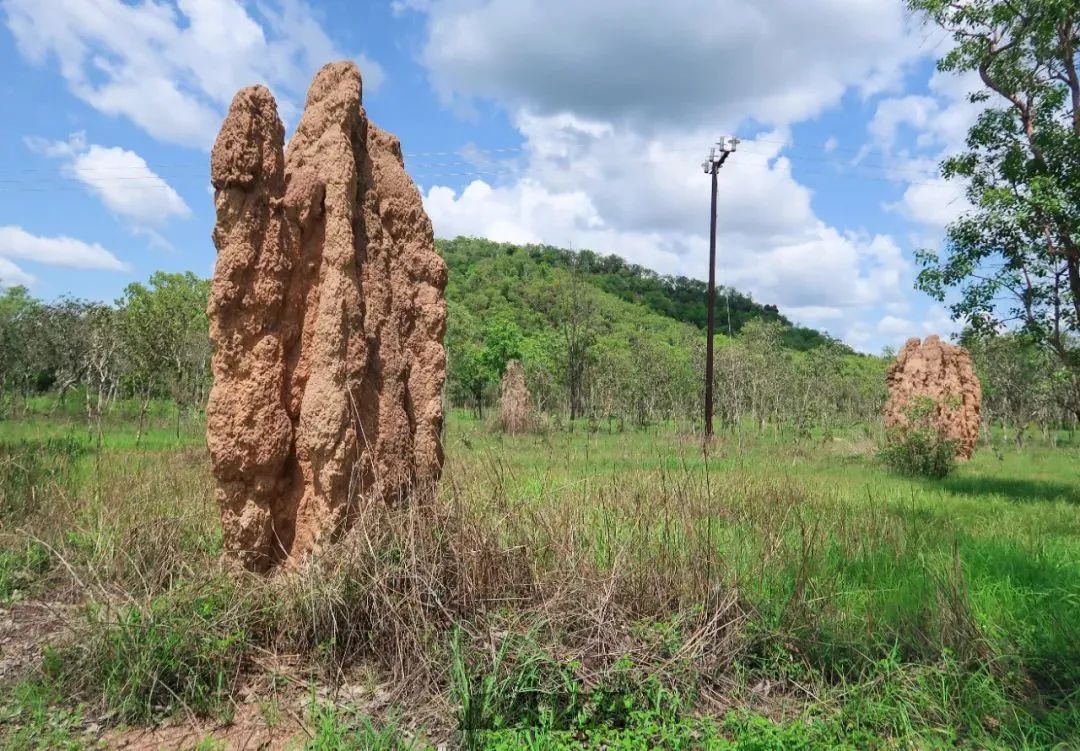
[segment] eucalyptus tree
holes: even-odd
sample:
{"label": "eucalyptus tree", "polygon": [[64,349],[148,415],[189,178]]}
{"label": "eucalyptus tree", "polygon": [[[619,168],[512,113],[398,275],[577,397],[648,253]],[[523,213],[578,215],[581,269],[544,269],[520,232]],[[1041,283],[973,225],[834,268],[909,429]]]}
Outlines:
{"label": "eucalyptus tree", "polygon": [[40,381],[51,377],[51,371],[47,364],[49,357],[48,345],[46,340],[45,307],[40,301],[32,297],[24,286],[15,286],[6,290],[0,298],[0,402],[6,402],[6,394],[21,394],[25,403]]}
{"label": "eucalyptus tree", "polygon": [[135,283],[128,285],[119,303],[122,335],[127,363],[127,374],[142,401],[136,444],[140,442],[151,398],[158,394],[170,393],[176,406],[176,430],[178,434],[182,407],[198,402],[205,396],[209,367],[209,348],[206,311],[209,289],[209,282],[189,272],[183,273],[154,272],[147,285]]}
{"label": "eucalyptus tree", "polygon": [[[917,282],[922,289],[944,301],[953,289],[960,294],[950,298],[953,315],[977,331],[992,332],[1014,325],[1053,354],[1068,372],[1074,394],[1080,392],[1080,234],[1080,4],[1071,0],[908,0],[908,7],[951,34],[954,46],[938,63],[940,71],[977,74],[982,87],[970,97],[987,105],[968,134],[966,151],[944,160],[944,177],[964,181],[972,209],[948,227],[945,255],[924,251],[918,255],[924,267]],[[1080,398],[1073,398],[1072,410],[1080,417]]]}

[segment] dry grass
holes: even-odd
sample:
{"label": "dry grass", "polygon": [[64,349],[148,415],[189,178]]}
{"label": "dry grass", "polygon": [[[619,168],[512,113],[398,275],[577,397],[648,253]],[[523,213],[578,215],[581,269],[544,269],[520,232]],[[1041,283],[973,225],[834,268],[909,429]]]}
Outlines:
{"label": "dry grass", "polygon": [[[49,501],[0,534],[6,551],[30,540],[46,548],[51,565],[38,583],[73,600],[96,602],[92,616],[78,623],[65,684],[74,695],[103,707],[122,705],[138,720],[164,710],[202,712],[229,698],[267,663],[288,664],[296,675],[332,684],[353,680],[357,670],[374,672],[408,706],[428,706],[482,727],[494,715],[524,717],[550,702],[626,686],[684,697],[704,710],[733,704],[830,710],[881,692],[927,706],[904,710],[943,724],[991,711],[1001,727],[1047,696],[1067,707],[1076,686],[1078,532],[1074,508],[1052,500],[1026,511],[992,495],[968,501],[964,484],[943,506],[942,488],[884,479],[862,457],[768,445],[748,455],[720,445],[706,465],[694,444],[672,436],[658,462],[620,436],[536,436],[511,439],[480,434],[474,449],[454,453],[437,498],[410,506],[361,505],[349,536],[303,565],[268,578],[229,571],[219,560],[220,538],[206,459],[201,451],[162,453],[120,451],[83,457],[79,482],[51,485]],[[161,682],[180,698],[141,705],[132,698]],[[935,676],[951,681],[947,702],[916,693]],[[973,709],[972,684],[994,699]],[[818,482],[809,462],[825,462]],[[843,693],[848,684],[865,686],[863,693]],[[192,638],[171,642],[174,631]]]}

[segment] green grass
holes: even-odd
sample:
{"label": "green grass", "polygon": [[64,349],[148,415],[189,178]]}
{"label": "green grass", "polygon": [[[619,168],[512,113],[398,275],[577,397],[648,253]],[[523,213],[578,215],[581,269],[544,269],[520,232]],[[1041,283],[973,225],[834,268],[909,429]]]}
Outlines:
{"label": "green grass", "polygon": [[[0,519],[0,601],[59,591],[89,600],[78,638],[50,649],[40,683],[56,702],[37,714],[32,700],[5,716],[8,737],[51,722],[62,729],[79,703],[140,723],[177,711],[226,716],[235,689],[261,648],[296,653],[324,678],[362,662],[403,687],[403,702],[439,695],[456,741],[470,748],[949,748],[1051,748],[1080,744],[1080,444],[1065,433],[1018,451],[1010,443],[983,448],[945,480],[912,479],[889,472],[875,457],[875,431],[854,427],[827,441],[742,429],[721,433],[706,453],[697,438],[664,426],[620,433],[574,425],[574,431],[506,437],[457,412],[449,420],[442,500],[432,508],[398,510],[364,522],[368,541],[277,582],[229,578],[219,567],[220,539],[201,430],[193,423],[177,441],[164,411],[137,451],[131,422],[105,420],[100,437],[74,417],[0,422],[0,456],[20,456],[0,473],[0,491],[20,520]],[[318,748],[407,748],[412,734],[341,708],[312,716]]]}
{"label": "green grass", "polygon": [[77,751],[91,746],[80,732],[83,720],[83,710],[81,706],[65,707],[56,688],[47,683],[35,680],[26,680],[8,687],[8,691],[0,693],[0,748],[4,751]]}
{"label": "green grass", "polygon": [[344,707],[322,705],[313,701],[309,711],[309,722],[313,729],[312,736],[304,747],[304,751],[425,751],[431,748],[422,738],[409,735],[392,722],[378,723],[367,716]]}
{"label": "green grass", "polygon": [[119,719],[130,722],[144,722],[180,710],[227,719],[232,709],[230,701],[259,617],[254,605],[232,582],[221,580],[175,588],[143,605],[122,606],[113,610],[91,603],[76,639],[62,646],[46,648],[43,668],[47,681],[70,695],[95,697]]}

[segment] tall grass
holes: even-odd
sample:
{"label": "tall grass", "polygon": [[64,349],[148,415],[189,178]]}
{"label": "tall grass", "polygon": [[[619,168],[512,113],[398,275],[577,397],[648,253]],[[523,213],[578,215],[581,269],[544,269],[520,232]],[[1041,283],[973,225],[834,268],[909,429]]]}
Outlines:
{"label": "tall grass", "polygon": [[[359,664],[374,667],[403,703],[442,703],[468,745],[489,745],[531,734],[691,722],[691,710],[721,713],[734,704],[817,719],[822,733],[926,744],[940,739],[1032,747],[1070,741],[1080,729],[1080,528],[1075,497],[1075,449],[980,457],[945,481],[893,477],[852,445],[721,444],[709,455],[675,434],[496,436],[458,424],[449,441],[450,462],[437,499],[408,507],[362,506],[349,537],[303,565],[266,579],[225,570],[206,459],[202,451],[89,450],[68,461],[67,480],[52,482],[15,531],[2,529],[3,555],[33,545],[47,552],[50,589],[90,604],[73,640],[57,646],[45,674],[70,695],[138,722],[173,711],[220,714],[265,651],[296,655],[323,681],[335,682]],[[766,731],[741,726],[717,731],[725,737]]]}

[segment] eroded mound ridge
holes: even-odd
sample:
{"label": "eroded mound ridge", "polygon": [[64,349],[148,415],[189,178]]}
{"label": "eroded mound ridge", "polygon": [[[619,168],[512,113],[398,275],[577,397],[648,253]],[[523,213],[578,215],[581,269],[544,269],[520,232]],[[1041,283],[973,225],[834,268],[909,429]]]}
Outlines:
{"label": "eroded mound ridge", "polygon": [[354,63],[327,64],[314,78],[297,130],[284,150],[284,131],[271,93],[260,85],[237,92],[211,154],[211,178],[215,192],[216,224],[213,235],[218,252],[209,308],[214,384],[209,398],[207,435],[222,516],[225,547],[247,567],[260,570],[308,554],[347,529],[358,505],[377,500],[391,503],[432,488],[441,471],[442,388],[445,376],[446,266],[435,250],[432,229],[419,193],[405,171],[399,141],[369,122],[361,105],[361,77]]}
{"label": "eroded mound ridge", "polygon": [[933,424],[945,437],[957,441],[957,458],[970,459],[976,444],[980,425],[981,387],[972,365],[970,354],[965,348],[942,342],[938,336],[930,335],[922,342],[917,338],[909,339],[887,372],[889,395],[884,414],[887,429],[907,425],[909,408],[917,397],[927,397],[934,401]]}
{"label": "eroded mound ridge", "polygon": [[531,414],[530,405],[530,396],[526,385],[523,367],[519,360],[510,360],[507,364],[500,386],[500,423],[503,431],[514,434],[528,432]]}

